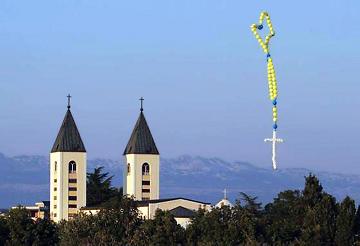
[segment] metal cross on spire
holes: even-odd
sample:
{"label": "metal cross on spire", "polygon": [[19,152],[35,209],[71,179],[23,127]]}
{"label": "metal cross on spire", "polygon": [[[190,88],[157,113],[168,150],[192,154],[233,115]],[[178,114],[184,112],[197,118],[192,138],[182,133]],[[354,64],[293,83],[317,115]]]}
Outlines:
{"label": "metal cross on spire", "polygon": [[224,194],[224,199],[227,200],[227,192],[226,187],[223,192]]}
{"label": "metal cross on spire", "polygon": [[67,108],[70,109],[71,105],[71,96],[69,93],[67,97],[68,99],[68,104]]}
{"label": "metal cross on spire", "polygon": [[142,113],[143,109],[143,103],[144,99],[142,96],[139,100],[141,101],[141,106],[140,110]]}

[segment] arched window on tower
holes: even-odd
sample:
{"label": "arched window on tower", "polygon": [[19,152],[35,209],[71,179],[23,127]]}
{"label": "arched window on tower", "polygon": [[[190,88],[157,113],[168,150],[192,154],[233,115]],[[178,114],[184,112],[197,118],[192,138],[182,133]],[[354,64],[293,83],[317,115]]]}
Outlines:
{"label": "arched window on tower", "polygon": [[129,162],[127,165],[127,175],[130,175],[131,167]]}
{"label": "arched window on tower", "polygon": [[70,161],[69,164],[69,173],[76,173],[76,165],[75,161]]}
{"label": "arched window on tower", "polygon": [[54,166],[54,170],[56,173],[57,169],[57,161],[55,161]]}
{"label": "arched window on tower", "polygon": [[150,167],[148,163],[144,163],[142,166],[142,175],[149,175],[150,171]]}

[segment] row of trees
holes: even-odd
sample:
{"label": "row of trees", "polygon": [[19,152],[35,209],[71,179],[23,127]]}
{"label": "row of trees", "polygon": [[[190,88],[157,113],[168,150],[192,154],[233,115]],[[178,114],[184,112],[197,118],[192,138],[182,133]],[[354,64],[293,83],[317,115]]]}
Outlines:
{"label": "row of trees", "polygon": [[231,209],[228,207],[213,210],[208,213],[200,211],[194,219],[192,224],[186,230],[188,235],[187,242],[191,242],[197,245],[207,245],[212,242],[217,242],[221,245],[237,245],[241,244],[258,245],[360,245],[360,206],[356,209],[354,200],[347,196],[342,202],[337,203],[335,198],[324,191],[318,180],[315,176],[309,175],[306,179],[305,187],[303,191],[295,190],[289,190],[279,193],[272,203],[267,204],[264,208],[253,198],[245,194],[241,194],[241,199],[237,201],[235,207]]}
{"label": "row of trees", "polygon": [[[107,208],[102,210],[96,215],[85,215],[81,214],[71,221],[64,221],[58,224],[45,220],[32,221],[25,209],[19,208],[12,210],[7,217],[0,218],[0,244],[17,245],[157,245],[360,245],[360,208],[356,209],[354,200],[349,197],[338,203],[333,196],[324,191],[318,179],[310,174],[305,180],[304,190],[289,190],[280,192],[273,202],[264,206],[254,197],[241,193],[234,207],[215,208],[210,211],[199,210],[193,219],[191,224],[185,229],[178,225],[170,212],[158,210],[154,219],[145,221],[140,218],[133,200],[121,196],[117,193],[113,196],[97,203]],[[97,186],[101,187],[104,180],[111,189],[111,177],[109,181],[106,174],[100,181]],[[101,169],[97,175],[101,174]]]}
{"label": "row of trees", "polygon": [[59,241],[58,234],[58,226],[49,220],[48,219],[33,221],[28,211],[21,207],[11,210],[8,215],[0,218],[0,245],[57,245]]}

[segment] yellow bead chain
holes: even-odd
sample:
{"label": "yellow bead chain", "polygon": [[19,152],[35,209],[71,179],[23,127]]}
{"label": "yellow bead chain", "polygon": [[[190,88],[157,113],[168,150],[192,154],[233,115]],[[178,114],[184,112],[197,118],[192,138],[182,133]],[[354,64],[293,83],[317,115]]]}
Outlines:
{"label": "yellow bead chain", "polygon": [[[273,104],[273,119],[274,125],[273,127],[275,131],[277,127],[278,112],[277,111],[277,101],[278,93],[276,75],[272,57],[270,56],[269,49],[269,44],[270,40],[275,34],[274,30],[269,14],[266,12],[261,12],[259,20],[259,24],[251,24],[251,30],[265,54],[267,55],[267,65],[269,97]],[[269,34],[265,38],[265,40],[262,39],[257,30],[261,30],[263,27],[264,18],[266,21],[266,23],[269,29]]]}

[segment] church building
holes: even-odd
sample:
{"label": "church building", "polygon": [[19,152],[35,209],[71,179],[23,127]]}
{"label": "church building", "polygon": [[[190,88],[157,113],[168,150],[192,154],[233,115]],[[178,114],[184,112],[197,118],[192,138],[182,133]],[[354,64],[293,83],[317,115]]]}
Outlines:
{"label": "church building", "polygon": [[[211,209],[210,203],[206,203],[189,199],[179,197],[175,198],[164,198],[160,199],[160,155],[149,127],[145,118],[143,107],[143,98],[141,98],[141,104],[140,113],[127,145],[123,153],[124,162],[123,181],[123,191],[125,196],[132,197],[135,201],[141,216],[145,219],[153,219],[157,209],[166,210],[173,214],[178,223],[185,227],[188,224],[195,211],[201,208],[207,210]],[[86,207],[86,150],[75,122],[70,109],[70,94],[68,97],[68,108],[64,119],[50,154],[50,218],[56,222],[63,220],[69,220],[76,214],[80,212],[88,214],[90,213],[95,214],[101,209],[97,208]]]}

